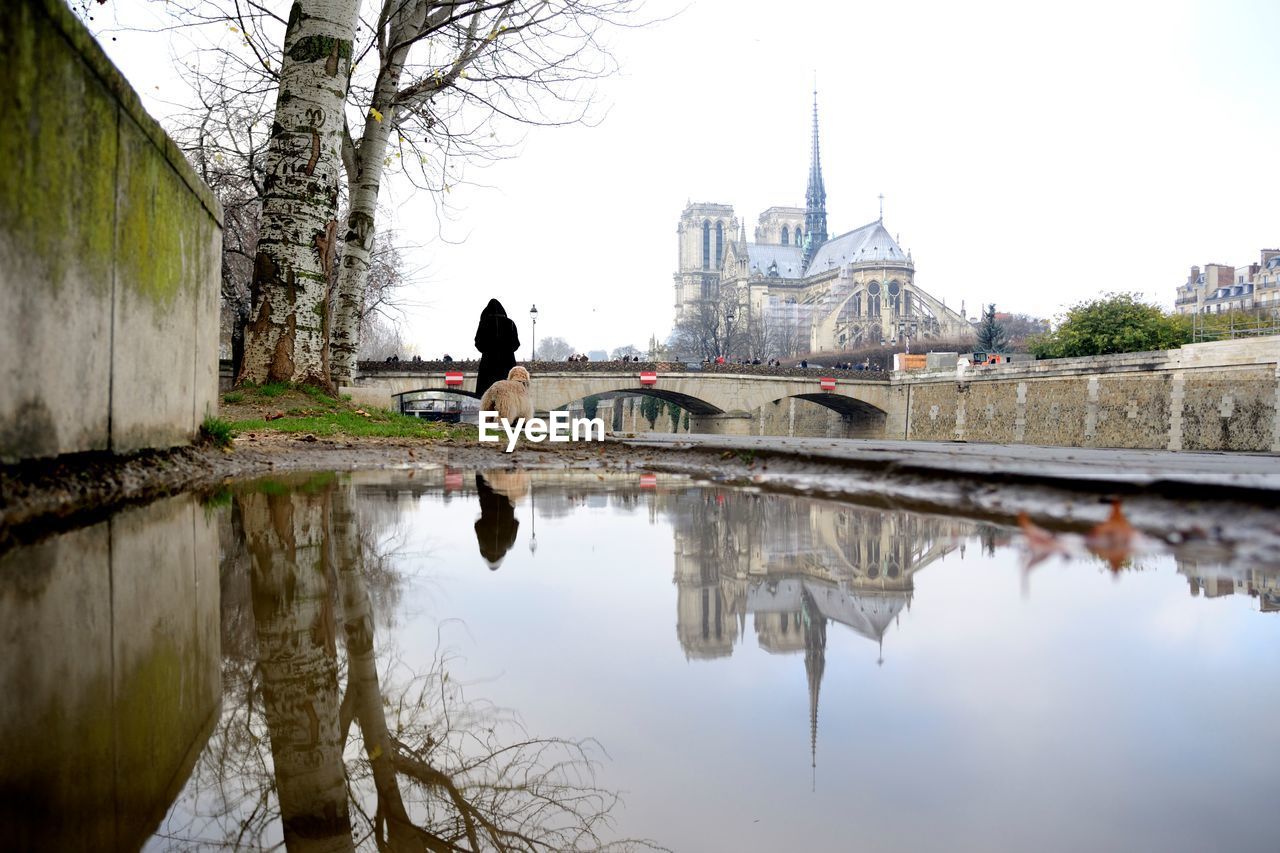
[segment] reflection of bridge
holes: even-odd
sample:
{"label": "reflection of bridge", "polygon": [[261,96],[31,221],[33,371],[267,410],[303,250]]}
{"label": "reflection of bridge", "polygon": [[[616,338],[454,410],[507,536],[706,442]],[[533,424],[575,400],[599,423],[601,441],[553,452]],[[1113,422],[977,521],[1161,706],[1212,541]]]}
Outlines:
{"label": "reflection of bridge", "polygon": [[[565,409],[568,404],[588,396],[614,392],[653,396],[676,404],[690,413],[692,432],[748,434],[753,414],[769,403],[790,398],[804,399],[832,409],[856,424],[858,433],[882,438],[887,428],[900,435],[905,422],[904,392],[883,380],[857,378],[858,372],[835,372],[834,390],[824,390],[820,375],[780,375],[692,371],[687,369],[657,370],[653,384],[642,384],[642,365],[618,365],[618,371],[560,369],[535,371],[530,387],[537,412]],[[454,375],[437,367],[404,362],[360,375],[354,387],[342,389],[364,403],[394,408],[404,395],[430,391],[459,393],[475,398],[475,370],[460,370]]]}

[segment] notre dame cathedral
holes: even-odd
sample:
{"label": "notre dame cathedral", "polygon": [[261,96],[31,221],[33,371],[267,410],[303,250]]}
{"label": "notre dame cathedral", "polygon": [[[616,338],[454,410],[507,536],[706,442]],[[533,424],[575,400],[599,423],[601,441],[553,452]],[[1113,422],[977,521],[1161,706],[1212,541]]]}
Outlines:
{"label": "notre dame cathedral", "polygon": [[973,335],[973,327],[964,317],[915,285],[913,261],[884,226],[883,218],[835,237],[828,237],[825,190],[820,161],[817,97],[815,91],[810,165],[805,207],[771,207],[760,214],[752,243],[747,238],[745,223],[736,218],[732,205],[690,202],[684,210],[678,224],[679,270],[674,274],[676,321],[710,301],[730,296],[750,328],[767,331],[771,352],[785,356],[807,353],[838,352],[883,342],[907,343],[934,338],[963,339]]}

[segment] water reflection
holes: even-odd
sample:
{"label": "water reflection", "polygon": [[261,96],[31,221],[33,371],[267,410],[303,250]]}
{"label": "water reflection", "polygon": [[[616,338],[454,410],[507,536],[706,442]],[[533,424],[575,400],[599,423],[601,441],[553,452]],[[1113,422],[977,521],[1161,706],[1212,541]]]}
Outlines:
{"label": "water reflection", "polygon": [[506,554],[515,543],[519,528],[519,522],[515,515],[512,499],[492,486],[484,474],[476,473],[475,485],[479,500],[481,516],[476,520],[474,527],[480,553],[490,570],[497,570]]}
{"label": "water reflection", "polygon": [[[854,835],[874,849],[988,849],[992,835],[978,816],[999,813],[1005,849],[1210,849],[1275,849],[1266,827],[1246,820],[1280,776],[1250,727],[1204,725],[1226,706],[1236,718],[1261,718],[1280,698],[1263,674],[1279,666],[1276,617],[1236,618],[1251,598],[1265,614],[1280,609],[1280,574],[1256,567],[1232,569],[1188,558],[1147,571],[1113,574],[1099,563],[1045,561],[1028,593],[1019,590],[1020,553],[1003,548],[1009,532],[980,523],[658,478],[608,477],[593,472],[445,471],[300,476],[241,485],[203,508],[187,497],[159,502],[0,557],[0,772],[0,836],[18,848],[124,849],[213,847],[303,850],[558,850],[601,845],[614,835],[656,835],[676,849],[838,849]],[[477,662],[455,659],[435,634],[448,619],[463,619]],[[1228,810],[1212,826],[1189,820],[1189,802]],[[536,719],[530,725],[470,694],[475,689]],[[616,759],[603,759],[589,736],[600,736]],[[615,789],[629,789],[627,811],[618,810]],[[956,565],[976,543],[982,557]]]}
{"label": "water reflection", "polygon": [[[666,497],[659,506],[673,521],[679,640],[687,656],[700,659],[728,656],[746,628],[746,618],[750,614],[759,646],[772,653],[807,651],[818,636],[825,636],[825,622],[836,622],[882,647],[885,634],[903,608],[910,608],[914,574],[957,547],[976,531],[973,524],[893,511],[870,510],[830,503],[724,490],[693,489]],[[809,622],[822,623],[818,629],[805,630]]]}
{"label": "water reflection", "polygon": [[108,520],[0,554],[0,783],[0,845],[12,850],[135,850],[154,831],[196,759],[220,697],[217,564],[213,520],[185,495],[122,511]]}
{"label": "water reflection", "polygon": [[[593,783],[594,759],[590,742],[530,736],[508,714],[470,700],[450,677],[445,657],[419,673],[379,648],[380,627],[395,622],[385,608],[398,594],[378,587],[398,583],[387,548],[396,516],[376,502],[359,502],[353,485],[330,474],[251,483],[233,494],[223,533],[223,588],[229,590],[222,619],[228,653],[224,678],[228,690],[222,716],[189,782],[153,842],[156,847],[193,845],[270,846],[281,840],[289,851],[339,851],[368,845],[387,850],[517,850],[566,849],[578,841],[597,842],[617,798]],[[520,480],[495,478],[497,488],[518,495]],[[510,498],[480,480],[476,482],[509,504]]]}
{"label": "water reflection", "polygon": [[1280,571],[1257,568],[1250,568],[1242,570],[1229,570],[1219,565],[1198,563],[1194,561],[1178,560],[1177,565],[1178,572],[1187,578],[1190,594],[1194,597],[1216,598],[1233,595],[1244,595],[1257,600],[1261,612],[1280,612]]}

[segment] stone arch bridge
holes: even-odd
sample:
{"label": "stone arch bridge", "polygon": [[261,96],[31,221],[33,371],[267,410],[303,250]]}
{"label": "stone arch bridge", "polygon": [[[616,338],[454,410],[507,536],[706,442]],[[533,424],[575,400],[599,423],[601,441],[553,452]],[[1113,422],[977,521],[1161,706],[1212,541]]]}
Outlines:
{"label": "stone arch bridge", "polygon": [[[653,370],[641,364],[617,364],[615,369],[600,369],[605,365],[593,364],[590,368],[575,370],[566,365],[532,370],[531,391],[535,411],[542,412],[565,409],[571,403],[588,396],[614,392],[652,396],[672,402],[689,411],[691,432],[730,434],[751,434],[753,419],[765,405],[789,398],[808,400],[838,412],[857,426],[856,432],[872,438],[901,432],[906,413],[901,391],[882,378],[857,378],[859,373],[809,371],[807,375],[781,375],[692,370],[684,366]],[[403,362],[396,365],[378,363],[373,370],[363,371],[352,386],[341,389],[361,402],[395,409],[405,395],[426,392],[457,393],[475,398],[477,372],[471,365],[452,372],[430,363]],[[823,376],[835,378],[834,389],[825,390],[821,381]],[[657,374],[650,385],[643,380],[642,371]]]}

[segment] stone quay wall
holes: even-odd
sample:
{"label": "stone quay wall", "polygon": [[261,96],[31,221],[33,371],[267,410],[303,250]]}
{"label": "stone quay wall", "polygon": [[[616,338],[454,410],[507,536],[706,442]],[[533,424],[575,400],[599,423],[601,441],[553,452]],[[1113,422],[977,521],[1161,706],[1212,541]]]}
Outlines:
{"label": "stone quay wall", "polygon": [[1176,350],[1071,359],[1061,359],[970,369],[959,379],[955,372],[896,375],[892,384],[907,391],[906,433],[884,437],[923,440],[1018,443],[1064,446],[1213,451],[1280,452],[1280,337],[1268,337],[1188,345]]}
{"label": "stone quay wall", "polygon": [[0,5],[0,55],[0,204],[0,462],[86,451],[122,452],[178,445],[192,440],[205,416],[216,412],[221,211],[215,199],[87,31],[61,0],[10,0]]}

